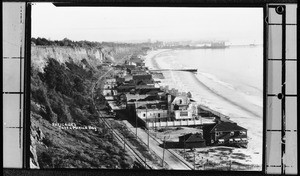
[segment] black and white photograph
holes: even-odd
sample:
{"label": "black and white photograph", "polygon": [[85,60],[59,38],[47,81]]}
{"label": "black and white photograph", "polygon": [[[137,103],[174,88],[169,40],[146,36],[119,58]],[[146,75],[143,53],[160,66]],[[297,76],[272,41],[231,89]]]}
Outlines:
{"label": "black and white photograph", "polygon": [[30,169],[58,169],[62,168],[85,169],[119,169],[229,171],[263,171],[263,69],[264,47],[263,8],[257,7],[109,7],[102,6],[80,7],[60,7],[50,3],[32,3],[31,15],[30,122]]}

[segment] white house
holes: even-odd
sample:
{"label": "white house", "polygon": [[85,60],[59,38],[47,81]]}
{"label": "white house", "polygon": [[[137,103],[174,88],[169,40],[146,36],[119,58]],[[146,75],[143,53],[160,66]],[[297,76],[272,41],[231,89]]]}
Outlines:
{"label": "white house", "polygon": [[147,122],[152,122],[167,121],[168,115],[168,110],[156,109],[136,109],[137,116],[141,119]]}
{"label": "white house", "polygon": [[182,96],[178,96],[172,101],[171,106],[171,110],[174,114],[174,120],[184,120],[193,119],[198,116],[197,104],[189,98],[186,96],[180,95]]}

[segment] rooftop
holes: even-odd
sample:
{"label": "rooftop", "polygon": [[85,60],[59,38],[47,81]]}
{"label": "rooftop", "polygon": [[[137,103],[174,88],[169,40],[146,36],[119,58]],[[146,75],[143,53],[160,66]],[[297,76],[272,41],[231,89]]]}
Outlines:
{"label": "rooftop", "polygon": [[203,140],[203,135],[200,133],[190,133],[179,137],[179,139],[180,139],[186,142],[201,142],[206,140],[204,138]]}
{"label": "rooftop", "polygon": [[134,100],[144,99],[150,95],[144,94],[140,95],[142,94],[131,94],[127,93],[126,95],[125,93],[126,99],[127,101]]}
{"label": "rooftop", "polygon": [[228,122],[222,122],[220,123],[215,125],[211,131],[211,132],[224,131],[245,131],[246,129],[242,127],[237,125],[236,123]]}

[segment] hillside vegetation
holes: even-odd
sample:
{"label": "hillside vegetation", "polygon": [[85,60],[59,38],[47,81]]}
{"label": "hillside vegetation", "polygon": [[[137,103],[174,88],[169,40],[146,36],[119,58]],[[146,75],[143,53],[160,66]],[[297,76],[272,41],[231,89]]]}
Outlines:
{"label": "hillside vegetation", "polygon": [[[48,168],[132,168],[133,161],[122,147],[118,144],[109,130],[104,125],[99,122],[99,117],[96,110],[96,105],[100,110],[105,108],[105,98],[97,90],[97,101],[94,102],[91,95],[91,89],[96,80],[108,70],[103,67],[97,67],[102,64],[102,60],[97,57],[97,53],[95,48],[74,48],[66,46],[49,46],[41,48],[34,45],[32,55],[31,82],[31,158],[31,168]],[[80,127],[84,127],[89,129],[65,129],[71,124]]]}

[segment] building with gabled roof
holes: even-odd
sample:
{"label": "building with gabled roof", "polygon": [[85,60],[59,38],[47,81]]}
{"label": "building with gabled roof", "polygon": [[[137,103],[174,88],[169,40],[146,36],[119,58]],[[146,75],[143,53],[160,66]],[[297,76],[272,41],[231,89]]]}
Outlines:
{"label": "building with gabled roof", "polygon": [[198,133],[192,133],[186,134],[182,136],[179,137],[179,146],[182,146],[184,148],[197,148],[204,147],[206,146],[206,142],[204,138],[203,137],[203,133],[202,131]]}
{"label": "building with gabled roof", "polygon": [[154,84],[154,80],[152,79],[152,75],[150,74],[145,74],[141,75],[133,75],[132,80],[133,78],[134,83],[137,85],[145,85],[152,84],[150,85]]}
{"label": "building with gabled roof", "polygon": [[170,108],[173,115],[173,119],[176,120],[189,120],[193,119],[198,118],[198,110],[196,102],[187,97],[187,96],[180,95],[178,96],[173,96],[171,102],[172,100],[171,106]]}
{"label": "building with gabled roof", "polygon": [[248,140],[247,137],[247,129],[244,128],[232,122],[220,122],[220,121],[214,125],[211,129],[206,129],[205,132],[205,136],[207,143],[207,145],[215,145],[232,146],[243,147],[247,147]]}

